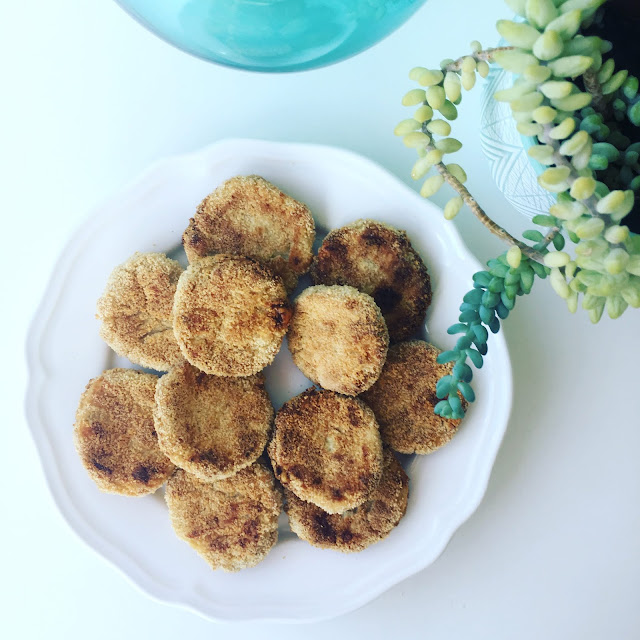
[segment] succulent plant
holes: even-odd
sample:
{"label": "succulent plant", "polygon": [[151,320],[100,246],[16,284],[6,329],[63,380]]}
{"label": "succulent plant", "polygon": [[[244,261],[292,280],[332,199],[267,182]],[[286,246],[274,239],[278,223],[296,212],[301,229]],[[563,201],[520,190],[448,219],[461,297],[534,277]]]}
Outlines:
{"label": "succulent plant", "polygon": [[[453,219],[466,204],[487,228],[511,246],[506,252],[488,263],[488,270],[473,275],[473,289],[464,296],[458,322],[449,328],[449,334],[461,334],[454,348],[441,354],[438,361],[454,363],[452,372],[438,381],[436,413],[457,420],[465,415],[458,393],[471,403],[476,398],[471,385],[473,370],[482,366],[490,332],[496,333],[514,307],[517,297],[530,292],[536,280],[548,278],[555,292],[566,300],[569,311],[575,313],[580,303],[594,323],[599,321],[605,309],[611,318],[617,318],[629,307],[640,308],[640,238],[623,223],[635,206],[640,187],[640,141],[630,139],[623,131],[640,127],[640,99],[638,78],[617,67],[611,54],[612,44],[597,36],[585,35],[585,30],[600,19],[606,0],[506,0],[507,5],[519,16],[516,20],[498,20],[497,31],[509,45],[485,50],[475,40],[469,54],[460,58],[443,60],[438,70],[415,66],[408,77],[420,86],[405,94],[402,104],[416,108],[413,117],[399,123],[394,132],[419,154],[411,176],[423,182],[420,194],[430,198],[446,183],[457,193],[444,205],[444,218]],[[521,242],[492,220],[464,186],[467,177],[463,168],[444,157],[461,149],[462,143],[450,135],[463,92],[473,89],[477,76],[487,77],[491,62],[516,75],[512,87],[495,93],[495,99],[509,103],[519,133],[536,138],[528,155],[547,167],[538,178],[539,185],[557,197],[548,214],[535,216],[532,222],[544,228],[526,231]]]}

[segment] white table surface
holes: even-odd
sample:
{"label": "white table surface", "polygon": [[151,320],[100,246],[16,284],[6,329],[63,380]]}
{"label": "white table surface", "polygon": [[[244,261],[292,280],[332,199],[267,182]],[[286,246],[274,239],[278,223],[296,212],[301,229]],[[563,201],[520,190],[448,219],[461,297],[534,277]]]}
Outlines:
{"label": "white table surface", "polygon": [[[334,144],[367,155],[407,181],[414,156],[391,133],[396,122],[406,116],[399,99],[410,86],[405,73],[416,64],[437,65],[441,58],[464,54],[471,39],[493,44],[495,19],[510,15],[500,0],[431,0],[401,29],[374,48],[349,61],[322,70],[282,76],[261,75],[218,68],[177,51],[143,30],[109,0],[6,3],[0,28],[2,61],[0,213],[7,251],[2,282],[2,438],[4,459],[0,538],[0,635],[5,638],[167,638],[171,637],[264,638],[420,637],[462,639],[635,639],[640,637],[640,422],[638,411],[638,311],[593,327],[583,313],[571,316],[545,283],[520,303],[505,328],[513,359],[515,388],[514,411],[483,503],[434,564],[356,612],[331,621],[305,626],[212,623],[188,612],[152,601],[77,539],[59,515],[48,492],[21,407],[28,374],[23,356],[26,330],[60,250],[90,209],[160,157],[195,149],[227,136]],[[468,171],[470,188],[500,223],[519,233],[526,223],[506,204],[492,182],[480,150],[478,134],[480,89],[466,97],[454,131],[466,144],[458,160]],[[472,251],[484,261],[502,248],[467,211],[455,221]]]}

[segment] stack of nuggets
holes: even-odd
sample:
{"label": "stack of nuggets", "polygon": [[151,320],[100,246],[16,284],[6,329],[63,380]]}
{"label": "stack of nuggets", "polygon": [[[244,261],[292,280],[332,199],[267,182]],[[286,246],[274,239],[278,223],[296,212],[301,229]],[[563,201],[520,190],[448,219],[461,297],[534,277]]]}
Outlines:
{"label": "stack of nuggets", "polygon": [[431,292],[430,277],[422,260],[411,244],[405,232],[393,228],[386,224],[370,220],[359,220],[353,223],[332,231],[326,236],[312,266],[311,275],[315,284],[334,285],[349,285],[371,296],[382,312],[392,341],[396,342],[407,339],[420,331],[423,326],[427,309],[431,302]]}
{"label": "stack of nuggets", "polygon": [[[167,372],[163,377],[129,370],[112,370],[89,382],[76,415],[76,444],[85,467],[102,490],[134,496],[153,492],[167,480],[166,500],[174,530],[214,567],[234,571],[258,564],[277,541],[277,521],[284,502],[293,532],[316,546],[358,552],[388,535],[406,512],[409,480],[392,451],[428,453],[450,440],[458,425],[434,416],[435,384],[443,368],[435,363],[436,349],[421,341],[402,342],[422,328],[431,293],[427,269],[405,234],[379,222],[361,220],[329,233],[313,261],[314,222],[309,209],[257,175],[230,179],[203,200],[182,239],[190,264],[186,270],[162,254],[137,254],[113,271],[98,307],[102,338],[117,352],[139,365]],[[288,330],[288,345],[296,366],[317,385],[286,402],[275,416],[261,370],[273,361]],[[310,267],[315,286],[307,287],[291,306],[287,296]],[[116,384],[110,396],[95,391]]]}
{"label": "stack of nuggets", "polygon": [[358,551],[384,538],[399,522],[406,510],[408,495],[408,478],[390,450],[383,448],[377,421],[371,409],[357,398],[312,388],[285,403],[276,417],[274,435],[269,446],[269,454],[277,477],[285,488],[286,508],[292,529],[298,536],[316,546],[344,551]]}

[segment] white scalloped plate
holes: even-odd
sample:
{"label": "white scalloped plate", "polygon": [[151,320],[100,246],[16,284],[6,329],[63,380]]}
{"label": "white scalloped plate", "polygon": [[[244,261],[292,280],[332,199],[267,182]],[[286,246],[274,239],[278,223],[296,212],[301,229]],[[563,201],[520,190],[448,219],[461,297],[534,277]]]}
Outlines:
{"label": "white scalloped plate", "polygon": [[[435,295],[426,321],[429,340],[444,349],[455,341],[445,330],[457,318],[458,306],[479,265],[463,245],[453,225],[444,222],[441,211],[371,161],[349,152],[329,147],[229,139],[188,155],[162,160],[121,193],[93,213],[64,249],[31,327],[28,342],[30,377],[26,413],[53,497],[72,529],[88,544],[151,596],[218,620],[312,621],[336,616],[362,606],[398,582],[433,563],[458,527],[474,512],[482,498],[508,420],[512,394],[511,367],[503,335],[492,336],[485,367],[474,376],[477,397],[453,442],[431,455],[404,459],[410,478],[410,498],[406,516],[395,530],[383,541],[356,555],[316,549],[291,534],[283,516],[279,543],[259,566],[234,574],[212,571],[171,529],[161,492],[144,498],[130,498],[100,493],[81,466],[71,439],[77,401],[87,381],[106,368],[124,364],[99,339],[94,307],[112,268],[136,251],[175,251],[188,220],[200,200],[223,180],[238,174],[260,174],[311,207],[319,229],[335,228],[361,217],[380,219],[405,230],[429,267]],[[285,346],[267,372],[269,388],[276,407],[309,385],[291,362]]]}

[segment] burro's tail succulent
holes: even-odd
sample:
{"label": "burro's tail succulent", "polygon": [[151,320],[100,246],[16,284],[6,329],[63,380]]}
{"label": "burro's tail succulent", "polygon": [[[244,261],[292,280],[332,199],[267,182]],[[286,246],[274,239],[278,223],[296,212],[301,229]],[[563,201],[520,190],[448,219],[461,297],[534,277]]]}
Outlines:
{"label": "burro's tail succulent", "polygon": [[[470,403],[476,398],[471,385],[474,367],[481,368],[490,332],[496,333],[516,304],[517,297],[530,292],[536,280],[547,278],[557,294],[566,300],[569,311],[575,313],[580,303],[595,324],[606,310],[611,319],[619,317],[629,307],[640,308],[640,236],[631,232],[624,219],[633,211],[640,188],[640,142],[629,138],[624,132],[636,134],[640,123],[640,98],[637,79],[624,69],[616,69],[610,42],[584,32],[601,17],[606,0],[506,0],[507,5],[520,17],[515,20],[498,20],[497,30],[509,46],[483,50],[477,41],[471,43],[471,53],[460,58],[443,60],[439,69],[413,67],[408,77],[419,85],[406,93],[401,103],[415,109],[413,116],[400,122],[394,130],[407,147],[416,149],[418,157],[412,171],[412,178],[423,181],[420,194],[430,198],[446,183],[457,193],[444,205],[444,218],[453,219],[465,204],[487,228],[511,246],[503,254],[487,263],[488,269],[473,275],[473,288],[463,297],[458,322],[449,328],[449,334],[460,334],[454,348],[440,354],[439,362],[454,362],[453,371],[438,382],[436,413],[456,420],[465,416],[460,394]],[[547,215],[537,215],[532,221],[543,228],[526,231],[521,242],[492,220],[464,186],[467,177],[463,168],[445,158],[463,146],[451,133],[450,121],[456,120],[463,90],[473,89],[477,74],[486,78],[491,62],[514,74],[513,86],[495,94],[495,100],[508,102],[519,133],[536,138],[537,143],[528,150],[531,157],[547,167],[538,179],[539,185],[557,196]]]}

